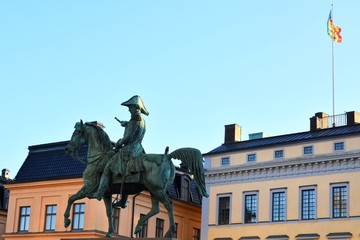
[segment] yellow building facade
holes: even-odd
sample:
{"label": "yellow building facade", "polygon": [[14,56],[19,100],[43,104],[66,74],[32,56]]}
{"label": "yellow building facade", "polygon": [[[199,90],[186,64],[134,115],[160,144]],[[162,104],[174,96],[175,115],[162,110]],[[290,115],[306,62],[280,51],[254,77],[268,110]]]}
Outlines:
{"label": "yellow building facade", "polygon": [[[81,174],[84,168],[81,163],[76,162],[65,155],[64,150],[67,142],[60,142],[29,147],[29,155],[12,183],[5,185],[10,191],[10,195],[5,233],[1,236],[6,240],[22,240],[27,239],[36,240],[45,239],[50,240],[92,238],[103,238],[107,232],[108,224],[103,201],[92,200],[86,198],[75,202],[72,207],[70,217],[72,223],[68,228],[64,227],[64,214],[69,197],[76,193],[83,185]],[[201,217],[201,200],[194,190],[196,186],[191,177],[178,169],[175,182],[170,188],[168,192],[173,201],[175,221],[177,226],[176,239],[200,239]],[[151,200],[148,192],[142,192],[141,194],[129,196],[126,209],[115,208],[113,212],[113,221],[115,228],[114,236],[135,237],[134,232],[135,227],[141,215],[149,213],[151,206]],[[149,219],[145,225],[141,234],[136,237],[152,237],[164,235],[169,225],[167,210],[161,205],[160,213]],[[183,181],[191,184],[183,185]]]}
{"label": "yellow building facade", "polygon": [[271,137],[263,137],[262,133],[250,135],[248,141],[241,141],[241,126],[234,124],[225,126],[225,143],[205,155],[206,183],[210,197],[203,200],[202,211],[202,239],[221,240],[239,239],[243,240],[258,239],[284,240],[291,239],[359,239],[360,229],[360,133],[359,114],[355,112],[349,112],[343,115],[332,116],[322,113],[318,113],[310,119],[310,131]]}

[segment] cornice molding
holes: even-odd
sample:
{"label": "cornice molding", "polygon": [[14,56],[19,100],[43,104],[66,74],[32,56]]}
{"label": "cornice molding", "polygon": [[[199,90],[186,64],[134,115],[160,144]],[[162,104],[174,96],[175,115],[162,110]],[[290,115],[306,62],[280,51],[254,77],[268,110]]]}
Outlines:
{"label": "cornice molding", "polygon": [[233,183],[261,181],[268,180],[272,180],[284,178],[292,178],[331,174],[345,172],[349,172],[360,171],[360,152],[351,152],[353,153],[334,154],[325,156],[309,158],[284,160],[276,160],[254,164],[247,164],[231,167],[208,170],[205,173],[206,183],[210,185],[220,185]]}

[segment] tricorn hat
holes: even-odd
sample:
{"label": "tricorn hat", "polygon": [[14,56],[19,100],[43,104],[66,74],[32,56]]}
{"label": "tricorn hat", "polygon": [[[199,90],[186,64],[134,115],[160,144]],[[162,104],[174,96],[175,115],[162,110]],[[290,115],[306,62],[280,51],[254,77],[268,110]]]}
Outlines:
{"label": "tricorn hat", "polygon": [[142,100],[140,97],[141,96],[136,95],[132,97],[128,100],[122,103],[121,105],[126,106],[134,105],[138,107],[143,114],[148,115],[149,115],[149,113],[146,109]]}

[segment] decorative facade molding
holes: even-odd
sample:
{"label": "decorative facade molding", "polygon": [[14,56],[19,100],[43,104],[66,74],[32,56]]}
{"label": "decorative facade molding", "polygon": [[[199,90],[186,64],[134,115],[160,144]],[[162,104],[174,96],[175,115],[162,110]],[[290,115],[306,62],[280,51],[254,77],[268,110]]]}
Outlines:
{"label": "decorative facade molding", "polygon": [[325,236],[329,239],[345,240],[347,240],[351,238],[352,237],[352,233],[348,232],[338,232],[336,233],[330,233],[327,235]]}
{"label": "decorative facade molding", "polygon": [[288,240],[289,238],[289,236],[285,235],[273,235],[269,236],[265,239],[270,240]]}
{"label": "decorative facade molding", "polygon": [[296,236],[296,240],[318,240],[320,237],[320,235],[316,233],[312,233],[314,234],[299,234]]}
{"label": "decorative facade molding", "polygon": [[239,240],[260,240],[260,237],[256,236],[250,236],[246,237],[240,237]]}
{"label": "decorative facade molding", "polygon": [[219,185],[223,184],[260,181],[287,178],[296,178],[308,176],[331,174],[342,172],[351,172],[360,171],[360,153],[352,154],[333,155],[325,157],[295,160],[275,161],[271,161],[263,163],[249,165],[247,164],[228,168],[209,170],[205,172],[206,183],[210,185]]}

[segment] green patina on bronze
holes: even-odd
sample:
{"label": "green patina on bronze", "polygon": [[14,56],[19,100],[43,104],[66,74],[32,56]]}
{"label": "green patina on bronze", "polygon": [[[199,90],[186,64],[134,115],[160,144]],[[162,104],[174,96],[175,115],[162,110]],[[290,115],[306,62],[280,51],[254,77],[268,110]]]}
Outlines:
{"label": "green patina on bronze", "polygon": [[[168,231],[166,232],[165,237],[171,237],[172,233],[176,231],[172,202],[166,194],[168,187],[173,183],[175,176],[175,167],[171,159],[179,159],[185,164],[193,175],[197,185],[198,190],[201,196],[208,197],[205,187],[204,171],[203,166],[203,158],[201,153],[198,149],[192,148],[182,148],[169,153],[167,148],[164,154],[146,154],[144,149],[141,143],[145,133],[146,127],[142,114],[149,115],[140,96],[134,96],[122,104],[128,107],[131,114],[130,121],[117,121],[125,128],[123,137],[113,146],[106,132],[96,123],[84,123],[81,121],[75,124],[75,128],[70,141],[65,150],[68,154],[81,161],[78,155],[79,150],[84,144],[88,145],[88,150],[86,162],[86,167],[83,173],[84,185],[77,193],[69,198],[67,208],[64,214],[64,221],[65,227],[69,226],[71,222],[69,218],[71,205],[75,201],[86,197],[91,198],[103,199],[106,207],[106,212],[109,224],[107,237],[111,237],[113,232],[112,219],[112,209],[113,205],[119,206],[125,208],[128,194],[136,194],[146,190],[151,193],[152,208],[146,215],[140,218],[135,229],[135,234],[140,232],[144,223],[151,217],[160,211],[159,203],[161,202],[167,210],[170,222]],[[112,203],[112,194],[121,194],[121,200],[117,202]]]}

